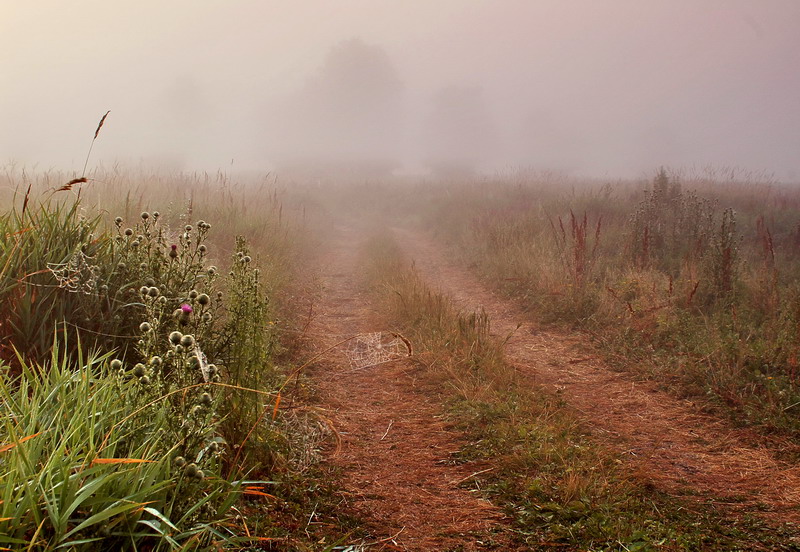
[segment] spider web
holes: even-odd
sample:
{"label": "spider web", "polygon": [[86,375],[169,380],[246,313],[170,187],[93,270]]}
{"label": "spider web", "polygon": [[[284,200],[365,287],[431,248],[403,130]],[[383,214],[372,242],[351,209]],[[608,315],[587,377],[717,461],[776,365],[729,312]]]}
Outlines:
{"label": "spider web", "polygon": [[199,366],[203,379],[206,383],[210,381],[211,373],[206,355],[202,351],[199,346],[200,345],[195,344],[194,352],[199,361]]}
{"label": "spider web", "polygon": [[47,267],[59,283],[59,287],[73,293],[81,292],[85,294],[91,294],[96,290],[98,267],[87,262],[88,257],[81,250],[76,250],[66,263],[48,263]]}
{"label": "spider web", "polygon": [[360,334],[352,340],[346,352],[352,368],[357,369],[366,368],[401,358],[411,356],[411,350],[408,343],[395,334],[386,332],[374,332],[372,333]]}

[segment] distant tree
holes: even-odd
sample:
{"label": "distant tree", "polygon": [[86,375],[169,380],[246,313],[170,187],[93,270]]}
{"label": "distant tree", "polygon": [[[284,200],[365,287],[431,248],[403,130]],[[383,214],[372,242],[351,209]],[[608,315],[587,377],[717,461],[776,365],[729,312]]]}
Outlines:
{"label": "distant tree", "polygon": [[431,111],[424,125],[426,153],[426,163],[435,173],[452,174],[457,175],[474,172],[484,162],[491,157],[495,139],[495,129],[481,88],[475,87],[450,86],[440,90],[434,97]]}
{"label": "distant tree", "polygon": [[380,173],[389,171],[396,166],[403,137],[403,85],[390,58],[381,47],[368,44],[359,39],[351,39],[338,44],[329,51],[320,69],[289,102],[282,117],[283,123],[280,137],[279,166],[314,165],[324,170],[343,170]]}

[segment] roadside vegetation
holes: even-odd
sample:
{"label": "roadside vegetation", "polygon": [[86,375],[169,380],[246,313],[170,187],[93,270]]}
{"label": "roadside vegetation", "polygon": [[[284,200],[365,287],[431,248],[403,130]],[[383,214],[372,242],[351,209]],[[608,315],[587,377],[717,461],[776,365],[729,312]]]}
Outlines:
{"label": "roadside vegetation", "polygon": [[0,433],[0,548],[19,550],[185,550],[268,546],[276,550],[323,550],[331,547],[324,534],[336,532],[336,523],[308,526],[309,514],[325,521],[335,508],[333,492],[319,464],[319,451],[330,430],[311,411],[281,409],[282,389],[296,361],[290,354],[293,324],[291,283],[312,232],[304,224],[302,198],[282,193],[272,180],[248,185],[233,184],[223,175],[190,177],[95,171],[90,178],[70,179],[52,172],[33,176],[11,169],[3,176],[3,211],[0,221],[0,404],[4,412]]}
{"label": "roadside vegetation", "polygon": [[415,358],[422,369],[422,376],[436,383],[435,388],[442,389],[447,413],[468,440],[453,461],[471,463],[476,474],[462,484],[479,492],[503,508],[512,521],[516,543],[524,549],[554,548],[572,550],[791,550],[781,529],[770,528],[754,518],[725,518],[712,508],[670,497],[644,482],[627,475],[617,454],[596,445],[578,419],[557,397],[528,383],[519,384],[513,368],[504,361],[502,341],[489,335],[490,321],[484,312],[459,312],[449,298],[429,288],[402,254],[389,232],[381,232],[367,244],[365,256],[366,279],[389,321],[415,344]]}
{"label": "roadside vegetation", "polygon": [[400,217],[410,217],[436,234],[463,263],[474,268],[490,285],[517,299],[538,321],[586,331],[613,365],[661,382],[679,396],[701,399],[708,407],[728,415],[736,424],[757,427],[782,442],[787,454],[796,455],[798,448],[785,440],[800,432],[800,287],[800,190],[752,175],[737,180],[730,176],[686,177],[661,169],[648,181],[611,183],[570,181],[550,175],[507,177],[467,183],[440,183],[394,191],[386,206]]}

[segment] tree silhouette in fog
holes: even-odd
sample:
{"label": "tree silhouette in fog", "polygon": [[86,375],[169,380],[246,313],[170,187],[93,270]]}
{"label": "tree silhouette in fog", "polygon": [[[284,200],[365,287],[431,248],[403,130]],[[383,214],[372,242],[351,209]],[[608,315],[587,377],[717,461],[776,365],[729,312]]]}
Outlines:
{"label": "tree silhouette in fog", "polygon": [[495,141],[495,130],[481,87],[449,86],[442,89],[434,96],[431,110],[424,124],[424,142],[426,149],[426,164],[436,173],[447,175],[461,175],[471,173],[480,167],[482,162],[490,158]]}
{"label": "tree silhouette in fog", "polygon": [[381,47],[368,44],[359,39],[351,39],[338,44],[329,51],[318,72],[290,99],[281,117],[281,146],[277,152],[279,166],[305,172],[353,170],[362,173],[386,173],[396,166],[402,139],[402,123],[403,85],[390,58]]}

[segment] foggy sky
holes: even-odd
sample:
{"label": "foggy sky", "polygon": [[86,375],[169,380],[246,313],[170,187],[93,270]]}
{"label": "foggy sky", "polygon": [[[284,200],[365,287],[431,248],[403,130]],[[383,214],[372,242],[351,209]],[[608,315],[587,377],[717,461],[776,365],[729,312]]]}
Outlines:
{"label": "foggy sky", "polygon": [[[188,170],[271,170],[290,158],[299,162],[310,157],[394,157],[393,162],[413,167],[430,165],[433,157],[474,163],[485,170],[522,166],[600,176],[638,176],[659,167],[737,166],[795,181],[800,177],[800,3],[796,0],[310,0],[182,0],[129,2],[36,0],[21,2],[2,0],[0,10],[0,165],[12,160],[24,165],[80,171],[97,121],[106,110],[112,111],[94,149],[92,165],[155,163]],[[349,73],[347,54],[337,62],[334,52],[347,42],[359,44],[375,78]],[[331,99],[330,89],[342,94],[359,89],[360,98]]]}

